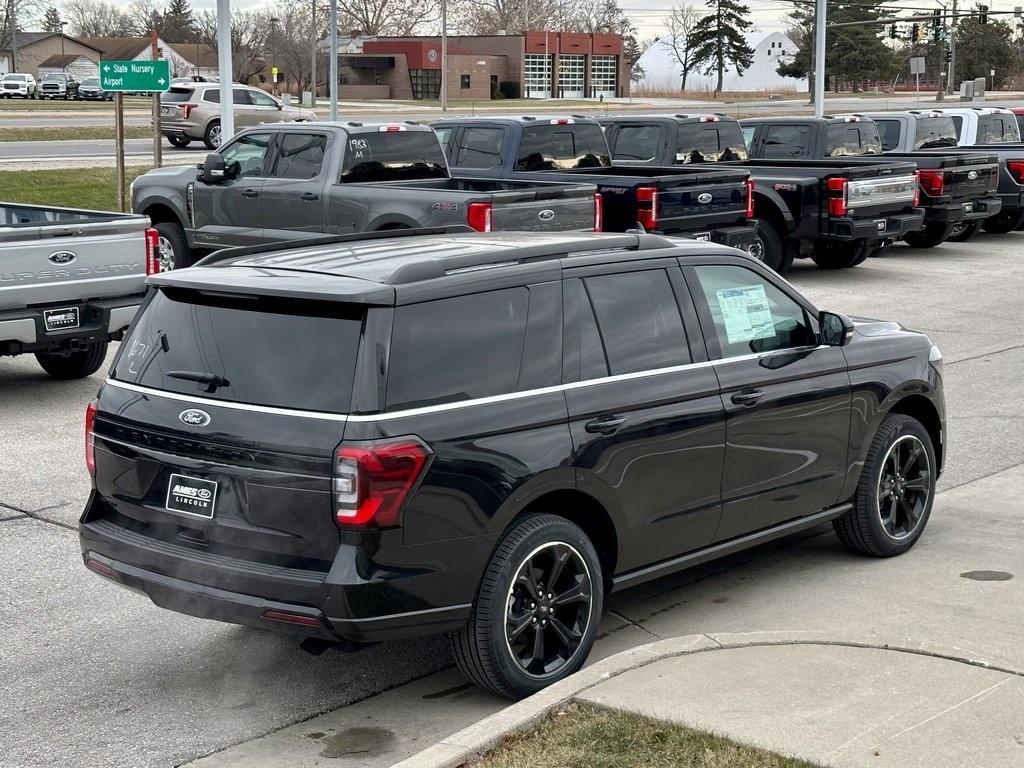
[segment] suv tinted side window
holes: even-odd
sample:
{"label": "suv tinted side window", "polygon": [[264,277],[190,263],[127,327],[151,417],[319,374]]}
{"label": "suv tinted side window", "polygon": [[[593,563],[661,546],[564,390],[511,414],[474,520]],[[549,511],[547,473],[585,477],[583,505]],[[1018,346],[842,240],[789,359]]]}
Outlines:
{"label": "suv tinted side window", "polygon": [[529,304],[529,289],[521,287],[443,299],[396,308],[390,356],[386,403],[389,410],[429,405],[510,393],[517,390],[526,335]]}
{"label": "suv tinted side window", "polygon": [[610,374],[614,375],[681,365],[692,361],[678,305],[667,274],[662,268],[585,278],[584,283],[596,319]]}
{"label": "suv tinted side window", "polygon": [[713,323],[713,331],[724,358],[806,346],[817,343],[803,307],[770,282],[753,271],[743,267],[722,265],[718,266],[696,266],[695,270]]}

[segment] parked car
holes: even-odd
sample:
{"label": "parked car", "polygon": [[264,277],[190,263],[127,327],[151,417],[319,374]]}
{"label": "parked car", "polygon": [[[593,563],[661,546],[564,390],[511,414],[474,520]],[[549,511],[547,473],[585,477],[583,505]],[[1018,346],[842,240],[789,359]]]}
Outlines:
{"label": "parked car", "polygon": [[596,184],[604,205],[604,231],[624,231],[640,227],[647,231],[712,241],[750,251],[760,249],[750,220],[752,199],[749,173],[741,169],[713,168],[632,168],[612,167],[611,154],[599,123],[595,119],[576,116],[551,118],[513,117],[449,118],[432,123],[444,143],[454,175],[470,177],[494,177],[525,180],[550,180]]}
{"label": "parked car", "polygon": [[[761,260],[780,273],[786,273],[795,258],[811,257],[819,267],[831,269],[856,266],[890,241],[921,228],[925,212],[917,206],[918,187],[915,164],[881,161],[877,163],[855,162],[839,157],[819,160],[791,159],[788,154],[772,159],[737,159],[740,147],[749,149],[737,120],[719,115],[673,115],[614,118],[603,120],[616,164],[627,165],[667,166],[682,160],[697,168],[701,163],[716,162],[720,168],[736,167],[749,173],[754,183],[752,212]],[[636,127],[658,134],[653,152],[649,152],[650,137]]]}
{"label": "parked car", "polygon": [[247,246],[307,238],[316,235],[462,224],[481,231],[502,230],[564,231],[601,229],[600,200],[592,184],[450,178],[444,153],[433,130],[423,125],[348,122],[343,124],[270,124],[242,131],[216,154],[208,155],[198,174],[195,167],[168,167],[149,171],[132,184],[132,210],[149,216],[160,234],[162,266],[166,269],[190,265],[197,256],[226,246]]}
{"label": "parked car", "polygon": [[[219,83],[195,82],[184,85],[175,85],[162,96],[161,117],[161,132],[174,147],[186,148],[193,141],[202,140],[209,150],[215,150],[221,145],[220,88]],[[299,122],[312,122],[318,120],[313,110],[287,105],[259,88],[235,84],[232,88],[235,126],[241,128],[267,123],[294,121]]]}
{"label": "parked car", "polygon": [[12,98],[19,97],[23,99],[36,99],[37,85],[34,76],[30,74],[20,73],[9,73],[4,75],[0,84],[0,95],[4,98]]}
{"label": "parked car", "polygon": [[69,100],[78,98],[79,83],[71,74],[65,73],[45,73],[38,83],[37,94],[39,99],[60,99]]}
{"label": "parked car", "polygon": [[295,633],[311,650],[449,631],[456,661],[471,681],[503,696],[524,697],[580,669],[596,638],[605,594],[831,521],[849,549],[874,556],[896,556],[912,548],[927,524],[946,451],[941,356],[927,337],[890,322],[858,320],[819,310],[774,272],[742,252],[713,244],[637,234],[409,234],[340,237],[334,243],[219,253],[192,268],[151,277],[149,297],[86,416],[86,461],[94,485],[79,526],[83,563],[97,574],[148,596],[159,606],[197,616]]}
{"label": "parked car", "polygon": [[103,90],[100,86],[100,77],[91,77],[83,80],[80,84],[78,91],[78,98],[84,100],[112,101],[114,97],[114,93]]}
{"label": "parked car", "polygon": [[962,146],[969,146],[979,144],[995,144],[1021,141],[1021,135],[1015,115],[1011,110],[1000,107],[972,107],[960,108],[943,108],[942,112],[953,119],[958,135],[958,143]]}
{"label": "parked car", "polygon": [[80,378],[94,373],[104,362],[109,340],[120,340],[143,300],[146,276],[156,271],[156,235],[145,216],[7,203],[0,203],[0,357],[34,353],[41,367],[56,379]]}

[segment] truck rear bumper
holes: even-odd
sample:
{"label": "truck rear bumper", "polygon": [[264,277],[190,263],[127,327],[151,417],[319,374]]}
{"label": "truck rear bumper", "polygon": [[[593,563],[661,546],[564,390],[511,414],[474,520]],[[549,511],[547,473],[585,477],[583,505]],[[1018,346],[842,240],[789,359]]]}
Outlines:
{"label": "truck rear bumper", "polygon": [[1012,192],[1000,192],[998,196],[1002,202],[1002,211],[1007,211],[1012,209],[1017,210],[1024,208],[1024,193],[1017,191]]}
{"label": "truck rear bumper", "polygon": [[869,241],[888,240],[898,240],[908,233],[919,230],[923,225],[925,218],[925,208],[915,208],[912,213],[893,214],[860,219],[850,219],[844,218],[831,220],[828,237],[837,241],[850,241],[865,240]]}
{"label": "truck rear bumper", "polygon": [[954,223],[987,218],[1000,212],[1002,205],[1001,199],[996,194],[989,197],[963,202],[953,202],[926,207],[925,223]]}
{"label": "truck rear bumper", "polygon": [[[36,352],[70,350],[92,343],[119,339],[134,317],[142,302],[144,294],[95,300],[88,302],[68,302],[56,305],[20,310],[9,310],[0,312],[0,356]],[[77,319],[77,325],[72,327],[69,322],[63,320],[69,327],[54,327],[54,315],[70,310],[68,316]]]}

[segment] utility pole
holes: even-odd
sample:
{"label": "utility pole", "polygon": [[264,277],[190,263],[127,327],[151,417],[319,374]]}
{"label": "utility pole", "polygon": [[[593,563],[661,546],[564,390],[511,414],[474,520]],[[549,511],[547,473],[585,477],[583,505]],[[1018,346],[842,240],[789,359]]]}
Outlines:
{"label": "utility pole", "polygon": [[338,21],[337,0],[330,0],[330,13],[329,17],[330,27],[329,31],[330,51],[329,71],[330,75],[329,91],[330,107],[330,121],[337,121],[338,116]]}
{"label": "utility pole", "polygon": [[950,57],[948,69],[948,86],[950,94],[954,94],[955,83],[954,83],[956,68],[956,39],[957,17],[957,4],[958,0],[953,0],[952,5],[952,12],[951,29],[949,37],[949,45]]}
{"label": "utility pole", "polygon": [[221,138],[224,142],[234,135],[234,117],[232,85],[233,81],[233,73],[230,0],[217,0],[216,4],[217,12],[217,37],[221,125]]}
{"label": "utility pole", "polygon": [[311,22],[313,42],[313,47],[311,63],[311,79],[310,83],[311,99],[311,107],[315,109],[316,99],[317,75],[317,58],[319,42],[319,37],[316,25],[316,20],[317,0],[312,0],[312,11]]}
{"label": "utility pole", "polygon": [[448,103],[447,84],[448,52],[447,29],[447,0],[441,0],[441,80],[440,85],[441,109],[442,113],[446,112]]}
{"label": "utility pole", "polygon": [[[162,167],[162,145],[161,122],[161,94],[158,90],[152,93],[153,150],[154,167]],[[160,58],[160,51],[158,45],[158,33],[156,29],[150,29],[151,60],[156,61]]]}
{"label": "utility pole", "polygon": [[17,66],[18,49],[17,38],[17,26],[15,16],[15,0],[8,0],[7,21],[7,25],[10,37],[10,43],[11,59],[10,66],[11,72],[17,72]]}
{"label": "utility pole", "polygon": [[826,17],[826,6],[827,0],[816,0],[815,29],[815,73],[814,94],[815,116],[821,118],[824,114],[825,67]]}

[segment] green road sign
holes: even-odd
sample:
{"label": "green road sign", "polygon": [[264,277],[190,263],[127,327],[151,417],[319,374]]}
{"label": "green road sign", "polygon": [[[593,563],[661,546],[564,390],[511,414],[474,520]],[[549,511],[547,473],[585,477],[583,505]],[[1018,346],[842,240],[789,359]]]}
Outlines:
{"label": "green road sign", "polygon": [[166,92],[170,87],[169,61],[163,59],[150,61],[111,61],[101,60],[99,64],[100,86],[103,91],[140,92]]}

